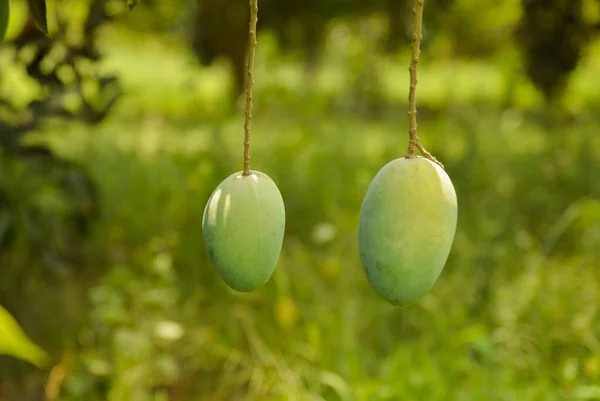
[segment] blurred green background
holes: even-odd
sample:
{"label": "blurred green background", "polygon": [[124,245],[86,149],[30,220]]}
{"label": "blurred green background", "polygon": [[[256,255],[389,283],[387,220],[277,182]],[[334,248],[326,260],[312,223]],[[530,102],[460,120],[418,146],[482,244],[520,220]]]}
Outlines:
{"label": "blurred green background", "polygon": [[600,0],[460,0],[426,1],[417,101],[420,141],[443,163],[456,188],[459,204],[458,228],[450,258],[437,284],[419,304],[405,309],[385,304],[367,284],[358,257],[357,228],[360,206],[370,180],[386,162],[405,155],[408,140],[407,104],[411,4],[404,0],[260,0],[251,166],[270,175],[281,189],[287,212],[286,238],[276,271],[267,286],[252,294],[229,291],[208,262],[201,233],[202,211],[212,191],[223,179],[243,166],[243,100],[237,96],[243,83],[248,4],[243,0],[143,0],[129,13],[124,0],[56,0],[48,2],[49,40],[28,21],[26,1],[11,0],[11,19],[6,40],[0,46],[0,304],[15,317],[29,337],[49,353],[52,363],[40,368],[0,354],[0,401],[375,400],[520,400],[600,400]]}

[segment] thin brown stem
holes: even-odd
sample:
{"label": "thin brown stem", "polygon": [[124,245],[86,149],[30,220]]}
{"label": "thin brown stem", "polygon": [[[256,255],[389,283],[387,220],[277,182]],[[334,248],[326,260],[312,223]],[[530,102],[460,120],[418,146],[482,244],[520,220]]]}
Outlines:
{"label": "thin brown stem", "polygon": [[246,96],[245,121],[244,128],[245,133],[244,146],[244,168],[243,175],[247,176],[251,174],[250,169],[250,126],[252,115],[252,92],[254,81],[254,64],[256,48],[257,44],[256,29],[258,18],[258,0],[249,0],[250,10],[249,35],[247,70],[247,79],[245,92]]}
{"label": "thin brown stem", "polygon": [[418,81],[417,68],[419,62],[420,50],[420,45],[422,38],[422,24],[424,4],[424,0],[414,0],[414,6],[413,10],[414,18],[414,22],[412,40],[411,62],[409,67],[410,77],[410,84],[408,101],[409,129],[409,143],[406,158],[415,158],[415,148],[417,148],[423,155],[443,168],[444,166],[423,147],[419,140],[417,133],[416,89]]}
{"label": "thin brown stem", "polygon": [[416,91],[416,87],[418,82],[417,69],[420,53],[420,44],[422,37],[422,20],[424,4],[424,0],[415,0],[413,9],[414,19],[412,42],[411,62],[409,67],[410,77],[410,84],[408,102],[409,128],[409,144],[407,156],[409,158],[414,157],[415,149],[418,142],[417,129]]}

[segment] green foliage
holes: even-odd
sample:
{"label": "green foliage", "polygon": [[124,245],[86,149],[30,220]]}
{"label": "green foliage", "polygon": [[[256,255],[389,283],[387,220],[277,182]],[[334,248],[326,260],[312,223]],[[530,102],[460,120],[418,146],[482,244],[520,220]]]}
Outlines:
{"label": "green foliage", "polygon": [[547,1],[533,0],[523,1],[524,8],[523,17],[519,27],[519,36],[522,44],[526,71],[534,83],[548,99],[555,100],[561,93],[571,72],[576,67],[585,48],[600,26],[600,2],[596,1],[596,11],[585,6],[591,0],[555,0],[549,5]]}
{"label": "green foliage", "polygon": [[0,306],[0,354],[5,354],[13,356],[39,366],[43,366],[48,361],[47,356],[44,351],[31,341],[23,331],[16,320],[10,314],[7,310]]}
{"label": "green foliage", "polygon": [[[20,158],[6,156],[0,157],[0,249],[8,251],[0,254],[0,262],[5,270],[15,280],[26,279],[26,275],[19,272],[21,265],[31,264],[27,270],[32,273],[41,264],[45,264],[48,268],[59,276],[66,275],[78,265],[83,254],[84,240],[89,233],[92,220],[98,216],[98,208],[97,189],[77,164],[54,160],[49,154],[31,152],[31,154]],[[10,291],[13,283],[0,283],[4,291]]]}
{"label": "green foliage", "polygon": [[[423,48],[432,51],[435,59],[460,57],[484,60],[499,56],[505,61],[513,58],[519,61],[514,73],[527,78],[549,103],[561,98],[566,84],[576,67],[585,62],[582,58],[593,40],[597,39],[600,25],[600,2],[596,0],[512,0],[490,1],[466,0],[438,0],[425,4]],[[279,47],[289,55],[298,55],[313,68],[317,62],[325,40],[338,23],[343,22],[353,27],[361,26],[365,19],[377,19],[377,25],[360,29],[362,37],[377,35],[378,39],[368,50],[392,53],[409,47],[411,34],[412,1],[379,0],[365,1],[356,0],[322,1],[265,0],[261,3],[258,30],[272,34]],[[202,0],[190,27],[192,39],[191,44],[202,63],[207,64],[223,59],[231,63],[237,94],[243,90],[244,69],[247,38],[247,8],[242,0]],[[338,41],[344,38],[336,35]]]}
{"label": "green foliage", "polygon": [[[27,332],[52,344],[52,356],[66,373],[59,392],[59,401],[202,400],[522,400],[597,399],[600,376],[599,321],[600,279],[600,187],[593,173],[600,165],[597,79],[598,51],[577,70],[567,98],[569,116],[543,114],[535,90],[521,82],[511,96],[506,95],[513,60],[500,58],[485,62],[436,59],[425,49],[419,84],[419,128],[423,144],[444,163],[460,198],[456,239],[444,271],[435,287],[415,307],[395,308],[375,297],[360,268],[357,234],[360,205],[369,183],[384,163],[405,153],[407,137],[406,100],[408,58],[401,54],[386,58],[369,52],[370,43],[341,23],[326,43],[325,63],[309,80],[299,65],[270,44],[268,36],[259,37],[253,129],[253,167],[269,174],[278,185],[286,205],[286,238],[275,274],[260,291],[244,295],[230,290],[215,273],[203,248],[201,223],[205,202],[222,179],[241,167],[243,116],[223,106],[229,82],[223,64],[197,69],[182,44],[169,38],[127,36],[117,30],[106,30],[102,41],[109,54],[102,68],[118,70],[127,96],[106,122],[94,127],[66,124],[40,127],[56,152],[85,163],[101,188],[103,213],[90,238],[81,242],[80,272],[101,271],[97,281],[75,275],[52,281],[41,273],[43,262],[26,263],[38,250],[30,239],[3,253],[0,268],[2,290]],[[23,188],[42,188],[44,173],[26,175],[6,174],[3,179]],[[0,371],[0,382],[36,383],[16,377]],[[29,400],[24,387],[10,401]],[[15,286],[14,271],[29,279]],[[37,203],[49,198],[36,195],[26,203]],[[50,203],[59,210],[66,210],[62,201]],[[48,375],[44,371],[37,383],[44,386]]]}
{"label": "green foliage", "polygon": [[[260,291],[242,296],[231,291],[216,277],[200,245],[203,202],[224,176],[240,164],[242,117],[180,123],[154,114],[143,117],[141,124],[122,115],[96,131],[85,158],[102,184],[107,210],[98,232],[96,248],[107,250],[112,269],[90,294],[89,324],[82,330],[78,361],[64,385],[63,400],[93,399],[104,400],[148,399],[174,391],[183,399],[301,399],[412,400],[483,399],[493,393],[496,400],[533,400],[591,396],[600,377],[599,356],[594,340],[600,328],[597,324],[599,227],[594,202],[577,202],[583,196],[600,197],[598,184],[584,173],[598,164],[597,122],[583,117],[576,130],[569,125],[557,123],[548,135],[536,117],[519,110],[499,112],[494,108],[459,106],[440,116],[421,117],[420,128],[431,151],[444,161],[462,200],[455,246],[441,280],[417,307],[393,309],[372,294],[360,269],[356,239],[357,210],[370,180],[385,161],[406,150],[400,128],[407,122],[394,111],[374,121],[342,111],[330,116],[315,114],[315,103],[264,99],[255,118],[254,162],[278,181],[290,217],[281,259],[272,280]],[[75,156],[87,132],[73,130],[58,145]],[[572,203],[587,205],[565,230],[562,215]]]}
{"label": "green foliage", "polygon": [[3,40],[9,25],[10,17],[10,7],[9,0],[0,0],[0,41]]}
{"label": "green foliage", "polygon": [[47,13],[46,0],[28,0],[29,11],[35,25],[40,31],[47,35],[49,34],[48,30]]}
{"label": "green foliage", "polygon": [[[30,153],[19,157],[0,155],[0,303],[14,313],[15,317],[42,347],[54,356],[74,335],[83,305],[77,299],[86,290],[84,282],[93,278],[100,270],[91,265],[82,265],[88,254],[86,241],[90,235],[91,223],[98,215],[98,201],[95,187],[76,164],[54,159],[48,154],[30,146]],[[0,377],[17,377],[27,368],[10,360],[0,364]]]}

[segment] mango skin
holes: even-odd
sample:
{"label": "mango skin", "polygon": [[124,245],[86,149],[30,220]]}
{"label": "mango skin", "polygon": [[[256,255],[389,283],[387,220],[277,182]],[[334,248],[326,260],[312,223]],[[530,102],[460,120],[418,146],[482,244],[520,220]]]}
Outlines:
{"label": "mango skin", "polygon": [[0,41],[2,41],[6,34],[9,23],[10,17],[10,13],[9,0],[0,0]]}
{"label": "mango skin", "polygon": [[359,249],[362,266],[369,283],[380,297],[394,305],[407,305],[417,302],[432,288],[443,270],[451,249],[457,225],[457,199],[454,187],[445,170],[424,157],[403,158],[393,160],[384,166],[376,175],[369,186],[362,204],[359,223]]}
{"label": "mango skin", "polygon": [[241,171],[233,174],[220,183],[209,199],[204,211],[202,228],[205,246],[209,259],[228,286],[239,292],[251,292],[266,284],[274,272],[282,247],[285,225],[285,207],[280,191],[271,178],[259,171],[251,171],[250,175],[244,176]]}

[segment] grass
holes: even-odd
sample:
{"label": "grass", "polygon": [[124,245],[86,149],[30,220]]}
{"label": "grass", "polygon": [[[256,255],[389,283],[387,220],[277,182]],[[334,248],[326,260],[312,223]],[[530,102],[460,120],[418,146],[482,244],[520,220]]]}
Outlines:
{"label": "grass", "polygon": [[[169,393],[178,400],[564,400],[599,400],[600,362],[600,276],[600,185],[593,175],[600,163],[599,120],[582,111],[598,102],[594,91],[571,94],[580,112],[573,121],[540,119],[526,111],[536,98],[522,94],[510,109],[501,109],[505,74],[490,64],[424,64],[419,85],[419,128],[424,145],[443,162],[456,187],[459,201],[459,225],[452,253],[440,281],[418,305],[410,308],[391,307],[376,297],[364,278],[358,258],[356,230],[361,201],[372,177],[387,161],[404,155],[407,142],[404,93],[408,80],[404,61],[375,60],[382,74],[376,98],[386,106],[373,113],[352,84],[356,76],[341,73],[348,53],[330,60],[313,85],[306,85],[298,65],[277,62],[275,50],[259,45],[256,113],[253,126],[253,167],[268,173],[280,187],[286,205],[287,221],[284,249],[272,281],[252,295],[234,293],[223,284],[207,261],[202,241],[201,216],[208,197],[219,182],[242,165],[242,112],[231,113],[226,104],[226,70],[218,65],[201,71],[177,43],[107,34],[110,53],[105,67],[117,70],[128,93],[117,111],[102,125],[91,128],[72,125],[49,126],[49,139],[58,151],[85,163],[102,188],[103,215],[90,242],[89,269],[99,266],[102,274],[87,293],[84,324],[74,333],[65,333],[65,353],[73,352],[59,399],[63,401],[95,400],[124,401],[166,400]],[[589,63],[573,79],[579,83],[599,68]]]}

